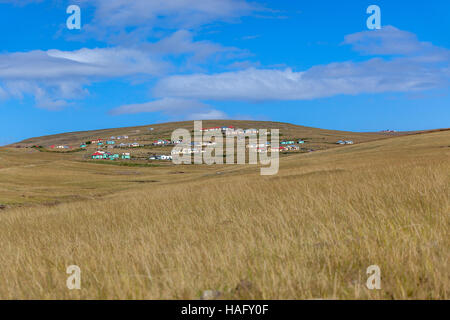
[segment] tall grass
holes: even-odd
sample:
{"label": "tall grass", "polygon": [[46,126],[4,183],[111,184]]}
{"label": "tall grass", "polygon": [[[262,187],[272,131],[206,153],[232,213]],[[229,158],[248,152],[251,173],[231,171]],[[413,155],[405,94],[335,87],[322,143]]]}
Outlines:
{"label": "tall grass", "polygon": [[[29,298],[60,299],[80,298],[111,299],[198,299],[204,289],[221,291],[221,298],[242,299],[313,299],[318,298],[341,299],[449,299],[449,180],[450,164],[441,151],[436,151],[433,157],[421,157],[411,154],[380,153],[369,148],[357,152],[359,145],[352,152],[342,155],[333,151],[287,159],[278,176],[262,177],[253,173],[225,176],[209,179],[119,193],[113,198],[29,209],[16,209],[0,214],[0,298],[13,299]],[[82,289],[71,291],[66,288],[66,266],[77,264],[82,270]],[[366,285],[366,267],[376,264],[381,268],[381,290],[367,290]]]}

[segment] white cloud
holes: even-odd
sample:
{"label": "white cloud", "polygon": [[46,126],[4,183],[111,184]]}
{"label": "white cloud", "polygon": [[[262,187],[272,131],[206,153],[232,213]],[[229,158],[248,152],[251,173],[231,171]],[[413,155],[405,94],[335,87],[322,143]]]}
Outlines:
{"label": "white cloud", "polygon": [[[273,69],[260,69],[250,68],[242,71],[208,74],[177,75],[164,78],[158,82],[153,91],[156,97],[174,97],[194,99],[263,101],[264,100],[301,100],[328,97],[341,94],[348,94],[353,95],[367,93],[398,92],[411,92],[447,86],[449,82],[450,51],[424,42],[419,42],[413,34],[401,31],[393,27],[389,27],[379,32],[363,32],[347,36],[345,43],[354,45],[355,50],[372,54],[403,55],[395,58],[375,58],[362,62],[339,62],[313,67],[306,71],[296,72],[288,68],[283,70]],[[393,42],[398,44],[390,46]]]}
{"label": "white cloud", "polygon": [[138,27],[143,26],[147,28],[156,26],[160,27],[169,27],[170,29],[189,28],[220,20],[227,20],[246,15],[257,9],[256,5],[247,2],[243,0],[169,0],[171,1],[163,0],[116,0],[112,1],[98,0],[78,0],[77,2],[82,4],[95,6],[95,17],[91,24],[101,27],[108,27],[116,30],[118,29],[122,30],[126,27]]}
{"label": "white cloud", "polygon": [[[187,55],[187,60],[178,70],[198,69],[197,65],[207,61],[210,56],[222,55],[240,51],[238,49],[225,47],[206,41],[194,41],[192,32],[181,30],[155,43],[149,43],[132,48],[114,47],[89,49],[85,48],[73,51],[49,50],[45,51],[39,50],[0,54],[0,82],[7,88],[0,92],[0,97],[22,98],[24,94],[31,94],[37,99],[37,93],[42,90],[47,92],[47,96],[55,95],[54,99],[58,100],[82,98],[81,92],[86,92],[82,88],[93,82],[117,78],[127,78],[131,79],[139,76],[140,80],[160,76],[174,70],[175,66],[166,60],[170,56]],[[64,106],[63,101],[59,101],[59,105]],[[73,89],[68,91],[68,86]],[[22,93],[18,92],[22,87]],[[43,91],[40,96],[44,95]]]}
{"label": "white cloud", "polygon": [[233,53],[243,53],[243,51],[234,47],[225,47],[219,44],[208,41],[194,41],[194,34],[187,30],[179,30],[155,43],[148,43],[142,46],[142,48],[155,54],[175,56],[184,55],[190,55],[198,63],[205,62],[210,57],[218,54]]}
{"label": "white cloud", "polygon": [[79,83],[67,81],[62,81],[54,83],[52,82],[47,82],[43,84],[36,81],[31,81],[13,80],[4,82],[4,97],[2,98],[9,99],[7,98],[22,99],[28,95],[33,96],[37,107],[52,110],[58,110],[70,104],[67,100],[85,97],[88,93],[86,89],[83,89]]}
{"label": "white cloud", "polygon": [[110,111],[111,115],[131,114],[151,112],[160,112],[166,115],[173,120],[189,120],[196,119],[200,120],[211,119],[222,119],[227,117],[226,114],[221,111],[215,109],[211,106],[195,100],[171,98],[164,98],[162,99],[140,104],[134,104],[121,106]]}
{"label": "white cloud", "polygon": [[22,80],[31,79],[43,79],[47,80],[52,79],[64,79],[92,77],[98,78],[107,77],[115,77],[139,74],[156,75],[162,73],[166,65],[160,61],[156,61],[147,53],[135,49],[115,48],[102,48],[90,49],[84,48],[76,51],[62,51],[58,50],[19,52],[14,53],[0,54],[0,79],[18,79]]}
{"label": "white cloud", "polygon": [[419,41],[416,35],[410,32],[400,30],[392,26],[386,26],[379,30],[358,32],[353,34],[347,35],[343,43],[346,44],[352,45],[353,49],[364,54],[375,55],[400,55],[413,57],[422,55],[428,57],[433,56],[442,60],[449,60],[449,50],[434,46],[429,42],[423,42]]}
{"label": "white cloud", "polygon": [[410,64],[400,61],[387,62],[380,59],[373,59],[363,63],[335,63],[323,66],[314,67],[305,72],[295,72],[290,69],[281,70],[265,69],[249,69],[242,71],[224,73],[211,75],[199,74],[168,77],[160,81],[154,89],[154,94],[160,97],[165,96],[197,99],[262,101],[267,100],[301,100],[328,97],[340,94],[353,94],[391,92],[402,92],[429,89],[441,86],[447,81],[438,69],[434,71],[430,68],[421,69],[420,67],[412,68]]}
{"label": "white cloud", "polygon": [[16,98],[21,99],[25,95],[32,95],[36,101],[36,105],[43,108],[54,109],[68,105],[67,99],[76,99],[83,98],[87,91],[84,87],[95,81],[99,81],[121,77],[132,77],[140,75],[152,77],[162,74],[169,68],[168,64],[146,52],[134,49],[116,48],[104,48],[88,49],[84,48],[76,51],[63,51],[57,50],[20,52],[0,54],[0,84],[3,83],[3,90],[1,94],[4,98]]}
{"label": "white cloud", "polygon": [[[199,71],[213,58],[215,62],[223,59],[227,60],[246,55],[245,51],[230,47],[226,47],[210,41],[194,41],[194,32],[180,28],[189,28],[216,21],[227,21],[252,12],[257,7],[242,0],[174,0],[170,1],[124,0],[107,1],[99,0],[73,0],[84,8],[94,6],[94,17],[87,25],[83,25],[82,32],[95,35],[104,32],[107,40],[114,36],[114,42],[122,44],[116,47],[98,48],[84,48],[73,51],[49,50],[45,51],[39,50],[24,52],[0,53],[0,84],[3,88],[0,92],[0,98],[22,98],[26,95],[33,95],[38,106],[52,108],[67,105],[70,99],[83,98],[86,94],[86,87],[93,82],[102,81],[114,78],[137,78],[141,80],[164,75],[171,71],[185,72],[194,70]],[[0,0],[14,5],[26,5],[40,0],[12,1]],[[148,42],[149,34],[160,41]],[[158,29],[167,28],[165,32],[153,31],[155,25]]]}

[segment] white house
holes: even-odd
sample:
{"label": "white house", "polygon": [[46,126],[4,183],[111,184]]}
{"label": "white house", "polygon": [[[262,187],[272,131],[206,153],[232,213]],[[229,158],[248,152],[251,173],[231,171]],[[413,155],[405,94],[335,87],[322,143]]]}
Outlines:
{"label": "white house", "polygon": [[258,132],[258,129],[255,129],[251,128],[253,129],[248,129],[244,130],[244,134],[258,134],[259,130]]}

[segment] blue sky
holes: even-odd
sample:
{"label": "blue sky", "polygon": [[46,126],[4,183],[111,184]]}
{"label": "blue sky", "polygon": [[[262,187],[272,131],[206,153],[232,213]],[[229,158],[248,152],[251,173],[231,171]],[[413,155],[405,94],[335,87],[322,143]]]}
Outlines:
{"label": "blue sky", "polygon": [[[167,121],[201,119],[247,119],[281,121],[322,128],[359,131],[372,131],[386,129],[409,130],[450,127],[450,18],[450,2],[446,0],[426,1],[305,1],[183,0],[114,0],[30,0],[14,1],[0,0],[0,145],[30,137],[63,132],[140,125]],[[81,30],[68,30],[66,9],[71,3],[81,7]],[[368,6],[373,4],[381,8],[381,30],[369,30],[366,25]]]}

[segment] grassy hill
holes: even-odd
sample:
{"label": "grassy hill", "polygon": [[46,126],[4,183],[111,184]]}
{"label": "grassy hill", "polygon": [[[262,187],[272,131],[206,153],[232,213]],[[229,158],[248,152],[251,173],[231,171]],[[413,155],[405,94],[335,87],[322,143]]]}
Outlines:
{"label": "grassy hill", "polygon": [[[173,147],[152,147],[108,150],[112,152],[130,152],[135,159],[132,161],[114,162],[114,164],[130,165],[130,167],[101,165],[112,161],[86,161],[93,152],[99,148],[95,145],[89,145],[86,150],[77,152],[63,152],[49,149],[49,145],[70,145],[77,148],[81,142],[100,138],[107,139],[112,136],[128,135],[129,139],[116,142],[137,142],[148,145],[156,139],[163,138],[170,139],[172,133],[175,129],[182,128],[193,130],[193,121],[188,122],[176,122],[143,126],[69,133],[65,133],[28,139],[5,148],[0,148],[0,192],[1,190],[0,203],[9,206],[44,204],[49,205],[69,201],[90,199],[123,190],[132,189],[147,184],[153,185],[178,183],[179,180],[193,180],[219,170],[218,165],[213,168],[206,166],[186,166],[182,169],[168,162],[148,161],[149,155],[156,153],[168,154]],[[341,139],[352,140],[357,143],[389,138],[393,136],[403,134],[361,133],[327,130],[274,122],[225,120],[203,121],[203,127],[232,126],[239,128],[280,129],[280,139],[305,139],[304,151],[314,150],[316,151],[339,147],[335,142]],[[42,153],[30,147],[35,145],[43,146]],[[158,170],[146,170],[146,165],[158,167]],[[234,170],[234,168],[225,166],[222,170]],[[281,154],[282,158],[296,153]]]}
{"label": "grassy hill", "polygon": [[[77,145],[82,142],[99,138],[107,138],[112,136],[127,135],[134,141],[149,142],[159,138],[169,138],[174,130],[180,128],[193,130],[193,121],[186,121],[184,122],[175,122],[143,126],[118,128],[66,133],[33,138],[28,139],[11,145],[12,146],[25,146],[40,145],[45,146],[62,144]],[[287,123],[276,122],[258,121],[220,120],[205,120],[202,127],[233,126],[244,129],[252,128],[261,129],[279,129],[283,138],[301,138],[309,140],[313,143],[320,145],[333,144],[340,139],[352,139],[356,142],[363,142],[386,137],[392,136],[392,134],[377,133],[360,133],[321,129],[295,125]],[[153,131],[148,130],[153,127]]]}
{"label": "grassy hill", "polygon": [[[8,203],[8,208],[0,211],[0,242],[2,246],[0,261],[0,297],[9,299],[28,298],[58,299],[81,298],[198,299],[204,290],[218,290],[221,298],[240,299],[360,298],[389,299],[449,299],[448,256],[449,241],[450,131],[445,131],[384,138],[379,134],[341,133],[284,124],[283,134],[324,140],[331,148],[281,158],[279,175],[261,177],[257,165],[172,165],[156,167],[121,167],[81,161],[73,154],[48,153],[26,148],[0,148],[0,203]],[[82,270],[82,291],[69,291],[66,287],[66,266],[77,264]],[[365,285],[367,267],[374,264],[380,266],[382,277],[381,290],[368,290]],[[351,146],[335,147],[331,144],[337,137],[365,141]],[[53,143],[45,137],[30,143]],[[75,139],[85,139],[89,133],[76,133],[82,135]],[[50,139],[70,139],[62,135]],[[257,127],[254,121],[248,127]]]}

